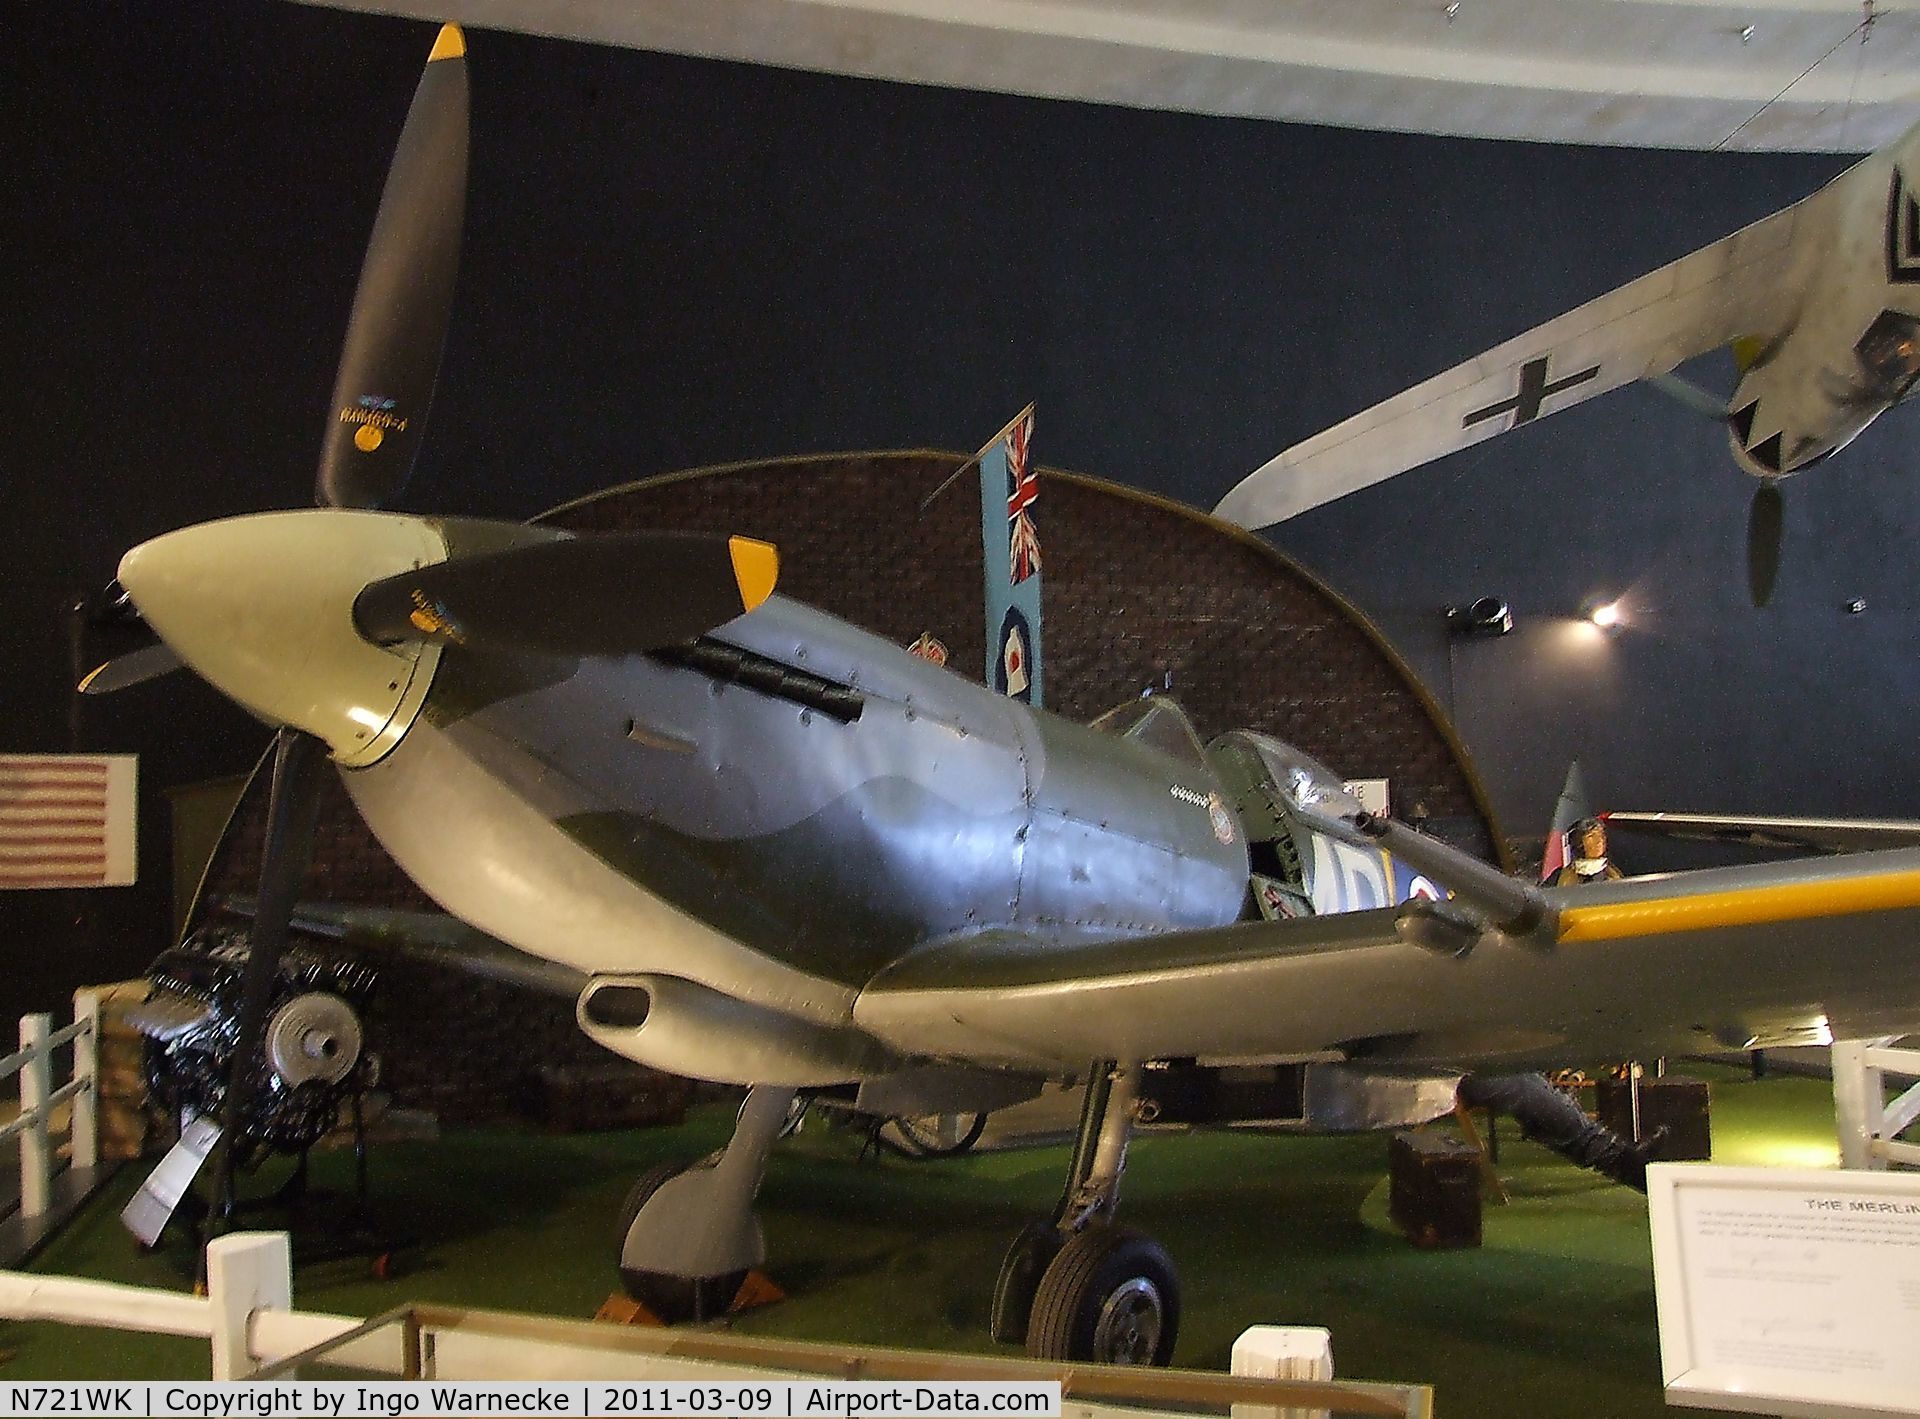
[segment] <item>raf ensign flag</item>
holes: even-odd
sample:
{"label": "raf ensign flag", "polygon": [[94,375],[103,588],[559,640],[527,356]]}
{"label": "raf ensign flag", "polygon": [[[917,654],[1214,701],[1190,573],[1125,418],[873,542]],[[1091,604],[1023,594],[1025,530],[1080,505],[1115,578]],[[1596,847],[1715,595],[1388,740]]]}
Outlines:
{"label": "raf ensign flag", "polygon": [[1039,484],[1029,456],[1035,409],[1030,404],[977,454],[980,469],[983,547],[985,557],[986,683],[1012,697],[1037,706],[1042,705],[1041,612],[1041,550],[1035,515]]}

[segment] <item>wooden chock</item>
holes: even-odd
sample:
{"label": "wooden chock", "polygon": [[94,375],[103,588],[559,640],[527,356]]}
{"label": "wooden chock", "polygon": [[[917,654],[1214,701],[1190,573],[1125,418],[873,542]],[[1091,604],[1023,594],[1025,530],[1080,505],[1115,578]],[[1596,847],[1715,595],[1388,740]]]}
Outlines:
{"label": "wooden chock", "polygon": [[729,1315],[771,1304],[786,1299],[787,1293],[764,1272],[756,1268],[749,1270],[728,1309]]}
{"label": "wooden chock", "polygon": [[627,1295],[624,1291],[615,1290],[594,1314],[593,1320],[623,1325],[634,1325],[652,1327],[663,1327],[665,1323],[643,1304]]}
{"label": "wooden chock", "polygon": [[[614,1324],[664,1328],[666,1323],[643,1303],[634,1299],[621,1290],[615,1290],[593,1315],[595,1320]],[[755,1269],[749,1271],[727,1309],[727,1314],[733,1314],[771,1304],[786,1299],[786,1292],[763,1271]]]}

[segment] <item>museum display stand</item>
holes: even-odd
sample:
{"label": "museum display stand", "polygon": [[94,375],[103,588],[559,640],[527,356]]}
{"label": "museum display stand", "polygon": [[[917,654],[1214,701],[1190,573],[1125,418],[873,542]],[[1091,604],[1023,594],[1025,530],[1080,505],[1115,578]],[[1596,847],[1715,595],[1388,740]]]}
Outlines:
{"label": "museum display stand", "polygon": [[1664,1388],[1669,1405],[1817,1419],[1880,1419],[1920,1415],[1920,1354],[1913,1345],[1920,1309],[1920,1174],[1882,1171],[1654,1164],[1648,1171],[1648,1194]]}

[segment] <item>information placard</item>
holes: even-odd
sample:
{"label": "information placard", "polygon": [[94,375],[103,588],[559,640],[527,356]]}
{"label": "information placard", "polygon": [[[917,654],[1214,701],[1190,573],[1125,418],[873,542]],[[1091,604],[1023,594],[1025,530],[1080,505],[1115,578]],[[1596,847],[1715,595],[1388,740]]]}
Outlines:
{"label": "information placard", "polygon": [[1920,1415],[1920,1174],[1657,1164],[1649,1170],[1649,1197],[1664,1384],[1670,1404],[1822,1419]]}

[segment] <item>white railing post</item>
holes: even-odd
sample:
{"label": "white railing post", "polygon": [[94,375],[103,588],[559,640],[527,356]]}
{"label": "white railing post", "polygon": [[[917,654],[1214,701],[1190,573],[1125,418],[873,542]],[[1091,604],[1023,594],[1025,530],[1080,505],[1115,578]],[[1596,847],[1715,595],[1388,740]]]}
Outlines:
{"label": "white railing post", "polygon": [[1884,1107],[1882,1075],[1880,1069],[1868,1067],[1866,1059],[1869,1041],[1835,1041],[1830,1049],[1837,1129],[1843,1169],[1885,1169],[1887,1160],[1877,1155],[1872,1145],[1881,1124]]}
{"label": "white railing post", "polygon": [[74,1021],[85,1024],[73,1041],[73,1079],[79,1086],[71,1102],[70,1163],[74,1169],[92,1169],[98,1163],[98,1121],[97,1104],[101,1009],[99,996],[94,990],[79,990],[74,995]]}
{"label": "white railing post", "polygon": [[43,1012],[20,1017],[19,1038],[23,1059],[20,1070],[20,1105],[24,1126],[20,1136],[20,1164],[21,1168],[20,1209],[23,1218],[44,1216],[50,1204],[52,1157],[48,1126],[48,1097],[51,1092],[50,1055],[44,1044],[51,1031],[50,1017]]}
{"label": "white railing post", "polygon": [[290,1239],[288,1233],[234,1233],[211,1241],[206,1249],[208,1298],[211,1304],[211,1378],[217,1381],[245,1379],[258,1368],[253,1357],[250,1332],[253,1315],[258,1311],[291,1309]]}

